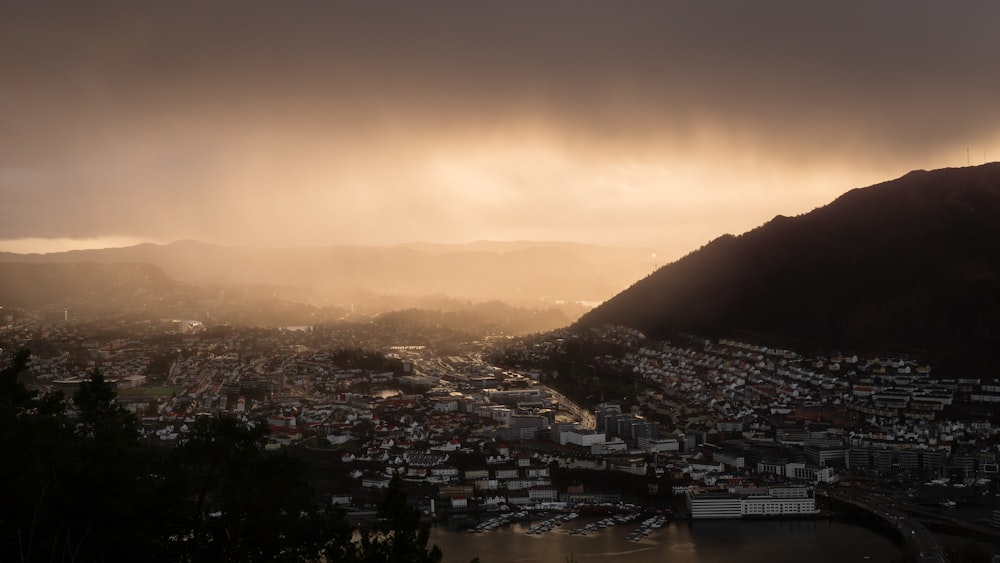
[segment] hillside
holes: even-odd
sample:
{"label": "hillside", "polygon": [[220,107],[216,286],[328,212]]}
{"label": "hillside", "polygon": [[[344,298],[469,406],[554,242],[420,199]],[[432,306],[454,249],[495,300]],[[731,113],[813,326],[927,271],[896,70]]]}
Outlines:
{"label": "hillside", "polygon": [[0,263],[0,307],[25,308],[46,308],[77,307],[83,302],[90,309],[122,309],[140,304],[151,298],[160,297],[176,290],[178,286],[158,268],[144,264],[119,264],[107,265],[83,262],[62,264],[44,264]]}
{"label": "hillside", "polygon": [[0,253],[0,262],[45,263],[89,262],[102,264],[141,263],[154,265],[174,280],[184,283],[238,285],[269,285],[296,288],[314,304],[353,303],[359,293],[393,296],[416,296],[437,295],[481,301],[501,300],[516,305],[536,305],[540,302],[601,302],[649,271],[652,266],[649,249],[627,249],[554,242],[481,242],[464,245],[414,244],[378,247],[345,246],[274,248],[223,247],[190,241],[182,241],[166,245],[144,244],[131,247],[43,254]]}
{"label": "hillside", "polygon": [[848,192],[830,204],[797,217],[779,217],[740,236],[725,235],[679,260],[663,267],[581,318],[578,326],[612,323],[633,327],[656,337],[684,331],[748,337],[800,346],[900,351],[921,354],[949,366],[985,370],[1000,358],[1000,163],[975,167],[912,172],[896,180]]}

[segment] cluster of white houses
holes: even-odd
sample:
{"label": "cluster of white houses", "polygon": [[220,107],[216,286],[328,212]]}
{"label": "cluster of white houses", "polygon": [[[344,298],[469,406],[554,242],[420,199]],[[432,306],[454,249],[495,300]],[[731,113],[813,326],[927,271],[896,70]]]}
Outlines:
{"label": "cluster of white houses", "polygon": [[817,513],[813,488],[806,486],[781,486],[779,487],[711,489],[693,489],[688,491],[686,499],[688,508],[693,519],[739,518],[761,516],[811,515]]}

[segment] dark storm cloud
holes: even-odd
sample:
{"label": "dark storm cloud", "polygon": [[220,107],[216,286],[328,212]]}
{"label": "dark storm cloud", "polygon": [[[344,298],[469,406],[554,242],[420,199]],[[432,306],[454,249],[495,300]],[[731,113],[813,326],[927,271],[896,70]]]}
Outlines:
{"label": "dark storm cloud", "polygon": [[[991,146],[1000,136],[1000,74],[993,70],[1000,51],[1000,4],[989,2],[942,3],[925,1],[809,3],[803,2],[452,2],[393,3],[332,2],[24,3],[0,7],[0,193],[0,238],[133,232],[170,237],[171,228],[199,224],[230,209],[232,198],[264,196],[265,187],[248,185],[237,162],[268,175],[283,165],[303,169],[328,164],[338,184],[363,183],[372,170],[441,138],[505,135],[510,128],[527,127],[581,155],[688,150],[699,143],[713,146],[724,163],[729,150],[739,150],[780,165],[838,162],[867,166],[886,161],[910,163],[946,150]],[[284,193],[308,192],[304,181],[289,184]],[[62,202],[75,202],[72,211],[50,212]],[[169,223],[147,219],[158,212],[172,215]]]}
{"label": "dark storm cloud", "polygon": [[982,120],[968,118],[969,105],[990,106],[1000,73],[990,72],[1000,45],[993,27],[1000,16],[996,3],[952,4],[917,2],[846,3],[758,2],[750,3],[572,2],[528,3],[440,2],[371,6],[367,3],[106,4],[39,8],[28,6],[6,18],[4,49],[16,100],[66,116],[80,109],[97,109],[96,119],[116,115],[223,109],[245,118],[247,112],[267,109],[280,116],[313,110],[340,119],[354,115],[353,109],[397,112],[426,111],[457,122],[531,110],[568,122],[632,135],[634,128],[655,129],[661,124],[680,126],[711,117],[751,129],[759,124],[796,128],[794,120],[863,123],[909,117],[913,122],[952,123],[956,130],[980,125]]}

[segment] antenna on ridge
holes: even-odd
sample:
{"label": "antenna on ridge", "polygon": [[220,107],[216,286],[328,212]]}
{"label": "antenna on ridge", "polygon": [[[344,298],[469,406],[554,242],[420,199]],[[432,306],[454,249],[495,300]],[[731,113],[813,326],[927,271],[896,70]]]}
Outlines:
{"label": "antenna on ridge", "polygon": [[967,145],[967,165],[968,167],[971,163],[970,162],[970,157],[969,148]]}

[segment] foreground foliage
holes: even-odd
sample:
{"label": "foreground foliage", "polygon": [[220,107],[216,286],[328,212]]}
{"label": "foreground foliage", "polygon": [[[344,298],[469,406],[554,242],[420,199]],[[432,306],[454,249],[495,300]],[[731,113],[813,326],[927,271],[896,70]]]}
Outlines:
{"label": "foreground foliage", "polygon": [[442,554],[437,547],[427,548],[429,529],[420,525],[418,513],[408,504],[396,481],[381,505],[378,529],[362,533],[357,541],[343,514],[318,505],[298,459],[264,450],[266,426],[228,418],[206,418],[197,420],[185,441],[167,452],[143,444],[135,417],[115,402],[115,390],[96,369],[74,395],[72,412],[60,392],[41,395],[27,390],[17,378],[28,367],[29,353],[19,352],[0,373],[0,482],[9,484],[0,501],[0,561],[248,561],[439,562]]}

